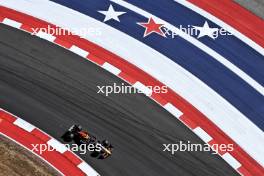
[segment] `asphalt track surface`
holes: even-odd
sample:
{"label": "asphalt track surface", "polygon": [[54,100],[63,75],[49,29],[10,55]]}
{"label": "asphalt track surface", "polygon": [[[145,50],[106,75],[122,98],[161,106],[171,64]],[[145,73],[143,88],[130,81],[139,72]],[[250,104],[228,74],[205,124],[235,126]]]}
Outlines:
{"label": "asphalt track surface", "polygon": [[59,140],[64,131],[73,124],[80,124],[101,139],[108,138],[115,147],[113,156],[105,160],[99,160],[86,155],[79,155],[90,164],[103,176],[111,175],[116,176],[156,176],[195,175],[200,176],[221,175],[239,175],[223,160],[217,155],[213,155],[208,152],[178,152],[174,155],[163,151],[162,143],[176,143],[180,140],[196,143],[203,143],[196,135],[165,110],[145,96],[138,94],[112,94],[108,97],[97,93],[97,85],[111,85],[115,83],[122,84],[121,80],[99,67],[60,47],[21,31],[0,24],[0,97],[1,107],[17,115],[48,133]]}
{"label": "asphalt track surface", "polygon": [[264,18],[264,1],[262,0],[236,0],[234,0],[238,3],[245,8],[246,8],[256,15],[262,18],[263,20]]}

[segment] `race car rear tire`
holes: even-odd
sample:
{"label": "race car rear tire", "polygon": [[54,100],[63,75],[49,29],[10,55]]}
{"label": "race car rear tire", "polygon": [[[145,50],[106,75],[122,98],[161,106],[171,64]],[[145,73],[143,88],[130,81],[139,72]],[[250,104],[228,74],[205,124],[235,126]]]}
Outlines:
{"label": "race car rear tire", "polygon": [[73,133],[69,131],[67,131],[62,137],[62,139],[66,142],[71,142],[74,138],[75,137]]}

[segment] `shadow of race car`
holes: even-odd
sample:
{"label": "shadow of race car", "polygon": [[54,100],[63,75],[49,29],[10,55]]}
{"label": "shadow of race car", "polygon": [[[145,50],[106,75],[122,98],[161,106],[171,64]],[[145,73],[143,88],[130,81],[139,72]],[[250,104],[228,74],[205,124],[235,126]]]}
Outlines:
{"label": "shadow of race car", "polygon": [[66,142],[70,142],[75,141],[73,142],[80,146],[83,144],[87,145],[92,144],[96,149],[92,151],[91,156],[100,159],[104,159],[112,155],[113,147],[107,140],[103,140],[101,143],[100,141],[96,139],[97,138],[84,130],[81,129],[83,128],[79,125],[73,125],[62,135],[62,139]]}

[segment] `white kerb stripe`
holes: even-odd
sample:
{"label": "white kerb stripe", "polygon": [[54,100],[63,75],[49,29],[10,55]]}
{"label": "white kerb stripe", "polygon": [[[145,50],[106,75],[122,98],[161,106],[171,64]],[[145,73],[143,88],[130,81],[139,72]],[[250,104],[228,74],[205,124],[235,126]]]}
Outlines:
{"label": "white kerb stripe", "polygon": [[181,118],[179,117],[183,115],[183,114],[180,110],[170,103],[166,103],[168,104],[164,105],[164,108],[173,115],[178,118]]}
{"label": "white kerb stripe", "polygon": [[33,131],[35,128],[36,127],[27,122],[22,119],[18,118],[13,124],[14,124],[25,130],[29,132]]}
{"label": "white kerb stripe", "polygon": [[74,45],[73,45],[69,50],[81,56],[86,58],[88,56],[89,52],[82,49]]}
{"label": "white kerb stripe", "polygon": [[137,81],[133,86],[135,88],[139,90],[141,91],[139,92],[141,92],[148,96],[151,96],[152,92],[152,90],[148,88],[148,87],[141,83],[142,82]]}
{"label": "white kerb stripe", "polygon": [[110,72],[115,75],[117,75],[122,71],[116,67],[112,65],[107,62],[105,62],[102,66],[102,67]]}
{"label": "white kerb stripe", "polygon": [[66,152],[68,150],[67,147],[58,141],[52,138],[53,139],[51,139],[46,143],[51,146],[59,152],[62,153]]}
{"label": "white kerb stripe", "polygon": [[100,176],[92,167],[85,162],[83,162],[79,164],[78,167],[79,168],[87,175],[90,176]]}
{"label": "white kerb stripe", "polygon": [[238,162],[232,155],[227,152],[228,153],[226,153],[223,155],[222,156],[223,159],[236,170],[237,169],[240,167],[241,167],[241,163]]}
{"label": "white kerb stripe", "polygon": [[6,18],[5,18],[2,23],[3,23],[7,25],[11,26],[15,28],[20,28],[22,25],[23,24],[16,21]]}
{"label": "white kerb stripe", "polygon": [[56,37],[50,34],[46,33],[42,31],[40,31],[35,35],[37,36],[44,39],[49,41],[52,42],[56,39]]}
{"label": "white kerb stripe", "polygon": [[193,131],[194,131],[194,133],[198,135],[203,141],[207,143],[212,140],[212,137],[206,132],[201,128],[200,127],[196,127]]}

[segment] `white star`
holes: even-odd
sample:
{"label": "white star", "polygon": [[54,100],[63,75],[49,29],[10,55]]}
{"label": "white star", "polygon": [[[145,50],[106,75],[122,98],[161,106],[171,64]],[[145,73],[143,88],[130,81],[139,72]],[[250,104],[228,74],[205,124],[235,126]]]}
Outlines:
{"label": "white star", "polygon": [[98,12],[103,14],[105,15],[104,22],[108,21],[109,20],[113,19],[119,22],[120,22],[119,18],[117,18],[121,15],[125,14],[127,12],[121,12],[115,11],[112,5],[110,3],[110,5],[107,11],[98,11]]}
{"label": "white star", "polygon": [[210,28],[206,20],[204,24],[202,27],[198,26],[192,26],[197,30],[199,30],[199,34],[197,38],[200,38],[207,35],[209,37],[213,39],[217,38],[216,37],[215,35],[214,37],[214,33],[218,31],[220,29],[216,28]]}

